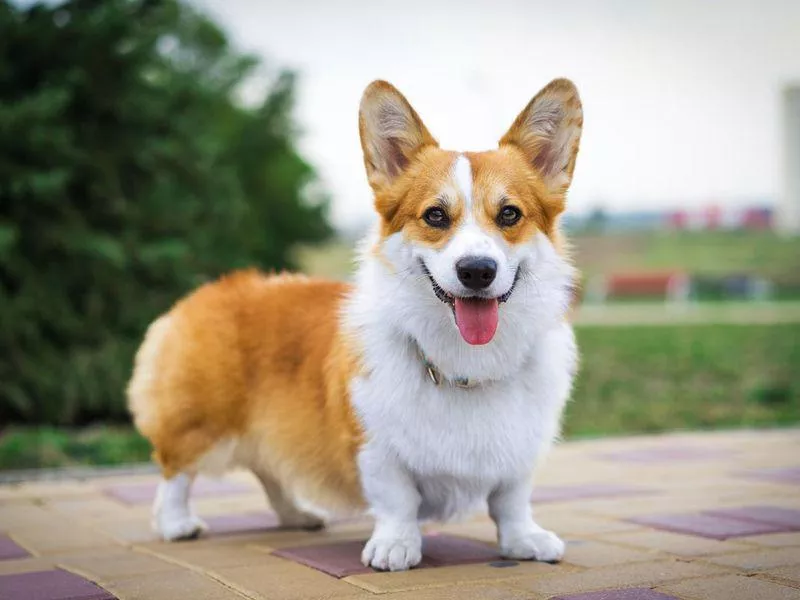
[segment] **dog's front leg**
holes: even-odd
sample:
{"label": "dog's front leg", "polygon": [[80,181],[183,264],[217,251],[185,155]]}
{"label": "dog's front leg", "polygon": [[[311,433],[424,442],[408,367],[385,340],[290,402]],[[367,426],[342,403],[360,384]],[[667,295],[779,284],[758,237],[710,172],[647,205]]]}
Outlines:
{"label": "dog's front leg", "polygon": [[416,486],[409,472],[389,453],[368,444],[359,456],[359,466],[365,496],[375,520],[374,530],[362,553],[362,564],[382,570],[398,571],[408,569],[418,564],[421,559],[421,536],[418,520],[418,514],[421,498]]}
{"label": "dog's front leg", "polygon": [[489,512],[497,527],[499,547],[502,555],[508,558],[549,562],[559,561],[563,556],[565,547],[564,542],[553,533],[542,528],[533,520],[531,503],[532,483],[528,480],[503,483],[491,493],[489,500]]}

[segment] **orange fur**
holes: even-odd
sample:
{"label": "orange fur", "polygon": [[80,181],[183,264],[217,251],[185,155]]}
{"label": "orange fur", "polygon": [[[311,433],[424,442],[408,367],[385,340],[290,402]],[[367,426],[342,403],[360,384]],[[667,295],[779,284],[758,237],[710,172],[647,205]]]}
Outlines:
{"label": "orange fur", "polygon": [[338,308],[349,288],[346,284],[308,279],[302,276],[282,275],[269,277],[252,270],[235,273],[204,286],[180,302],[151,327],[137,356],[135,373],[129,387],[130,406],[140,431],[153,443],[155,456],[167,479],[182,471],[191,471],[195,464],[221,440],[232,438],[251,439],[261,457],[268,454],[274,476],[290,490],[296,482],[279,480],[289,475],[300,477],[315,496],[335,496],[330,503],[358,506],[362,503],[354,457],[362,436],[348,400],[347,384],[359,369],[357,354],[338,328]]}

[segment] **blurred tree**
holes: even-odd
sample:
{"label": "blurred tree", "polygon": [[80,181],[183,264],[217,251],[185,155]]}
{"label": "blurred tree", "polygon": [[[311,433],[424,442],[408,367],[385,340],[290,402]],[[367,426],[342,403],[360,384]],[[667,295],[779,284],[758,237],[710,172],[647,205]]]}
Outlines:
{"label": "blurred tree", "polygon": [[601,205],[592,209],[586,221],[585,228],[587,232],[600,233],[604,232],[607,226],[608,218],[606,211]]}
{"label": "blurred tree", "polygon": [[258,61],[234,51],[217,25],[178,0],[75,0],[22,7],[0,0],[0,421],[78,423],[100,418],[125,418],[123,389],[130,372],[132,357],[148,323],[188,289],[231,268],[254,264],[269,268],[287,268],[291,244],[322,239],[329,233],[325,197],[309,197],[314,172],[295,150],[292,117],[294,78],[289,72],[274,76],[260,105],[246,107],[238,99],[243,84],[251,80]]}

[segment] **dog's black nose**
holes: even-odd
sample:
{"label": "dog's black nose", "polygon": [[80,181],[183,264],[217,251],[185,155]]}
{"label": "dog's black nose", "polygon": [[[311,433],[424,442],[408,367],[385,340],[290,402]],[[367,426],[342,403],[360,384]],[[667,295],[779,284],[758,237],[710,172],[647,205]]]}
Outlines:
{"label": "dog's black nose", "polygon": [[457,261],[456,266],[456,270],[459,281],[466,287],[473,290],[478,290],[486,288],[494,281],[497,271],[497,263],[493,259],[485,257],[466,257]]}

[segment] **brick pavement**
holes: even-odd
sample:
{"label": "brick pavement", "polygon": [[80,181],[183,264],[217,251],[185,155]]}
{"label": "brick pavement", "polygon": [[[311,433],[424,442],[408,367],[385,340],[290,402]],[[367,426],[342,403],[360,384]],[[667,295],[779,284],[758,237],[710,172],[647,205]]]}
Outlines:
{"label": "brick pavement", "polygon": [[339,520],[320,532],[280,531],[253,477],[242,472],[218,481],[199,481],[193,506],[212,528],[200,540],[169,544],[158,541],[150,530],[149,511],[156,480],[153,475],[131,475],[107,478],[24,483],[0,486],[0,599],[44,600],[289,599],[502,599],[623,600],[800,598],[800,429],[679,434],[572,442],[558,446],[542,467],[533,501],[539,521],[568,540],[565,560],[558,565],[504,560],[495,553],[493,526],[485,516],[467,522],[427,526],[422,566],[407,573],[378,573],[360,566],[360,547],[371,531],[368,519]]}

